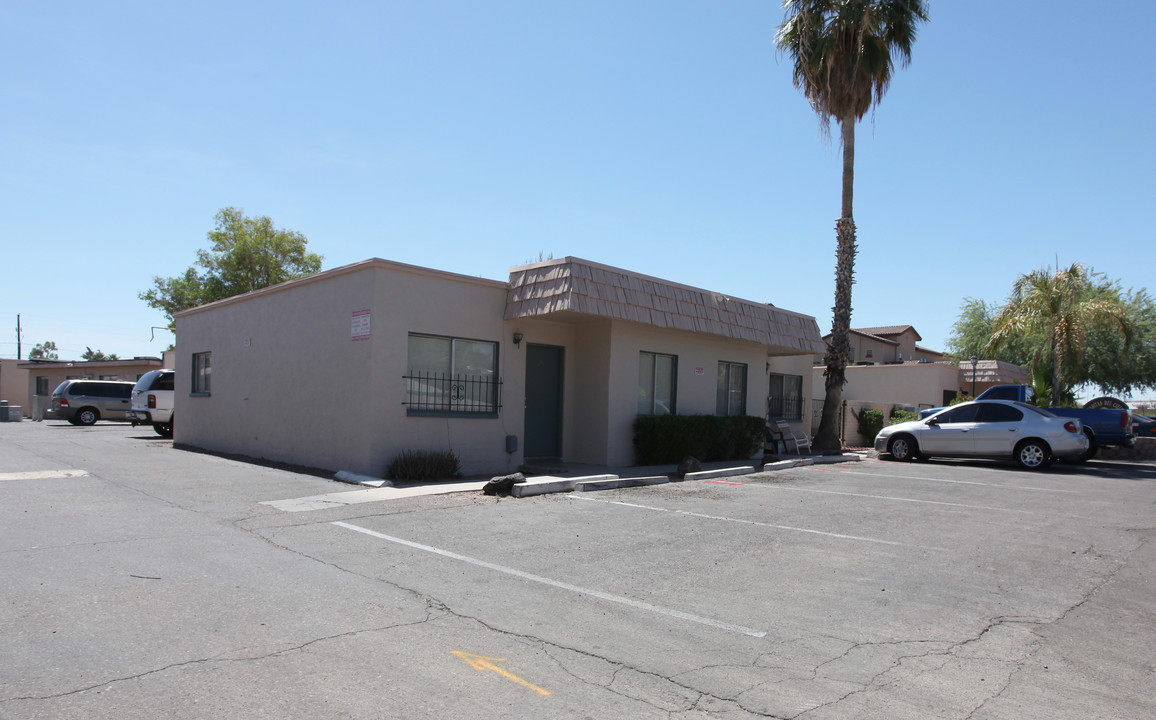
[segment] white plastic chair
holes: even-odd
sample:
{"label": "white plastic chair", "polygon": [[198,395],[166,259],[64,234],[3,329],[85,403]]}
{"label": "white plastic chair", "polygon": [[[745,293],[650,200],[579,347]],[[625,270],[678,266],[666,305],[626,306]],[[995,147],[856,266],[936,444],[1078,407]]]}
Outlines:
{"label": "white plastic chair", "polygon": [[791,428],[789,424],[783,421],[778,421],[776,424],[783,437],[784,445],[789,442],[793,447],[797,455],[801,455],[801,450],[806,449],[807,453],[811,455],[811,447],[809,437],[804,433],[797,433]]}

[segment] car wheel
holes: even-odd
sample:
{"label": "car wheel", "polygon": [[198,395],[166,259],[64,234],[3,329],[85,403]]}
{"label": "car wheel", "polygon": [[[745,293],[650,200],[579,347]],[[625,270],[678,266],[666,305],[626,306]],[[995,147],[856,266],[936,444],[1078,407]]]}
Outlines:
{"label": "car wheel", "polygon": [[889,442],[888,450],[894,460],[902,462],[910,462],[918,457],[917,447],[914,438],[908,435],[898,435]]}
{"label": "car wheel", "polygon": [[1031,470],[1041,469],[1051,464],[1052,460],[1050,448],[1045,442],[1033,439],[1022,441],[1015,449],[1015,459],[1020,468]]}
{"label": "car wheel", "polygon": [[173,433],[171,424],[154,424],[153,428],[156,433],[162,437],[171,438]]}
{"label": "car wheel", "polygon": [[95,408],[85,407],[78,411],[75,416],[76,424],[84,426],[90,426],[95,424],[99,418],[99,413]]}

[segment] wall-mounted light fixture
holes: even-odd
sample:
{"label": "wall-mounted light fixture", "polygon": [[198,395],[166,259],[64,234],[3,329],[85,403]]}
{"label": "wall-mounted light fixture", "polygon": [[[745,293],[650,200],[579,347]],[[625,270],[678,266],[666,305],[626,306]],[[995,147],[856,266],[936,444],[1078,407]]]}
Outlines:
{"label": "wall-mounted light fixture", "polygon": [[520,343],[522,342],[524,335],[520,332],[515,332],[513,335],[513,341],[516,347],[520,348]]}

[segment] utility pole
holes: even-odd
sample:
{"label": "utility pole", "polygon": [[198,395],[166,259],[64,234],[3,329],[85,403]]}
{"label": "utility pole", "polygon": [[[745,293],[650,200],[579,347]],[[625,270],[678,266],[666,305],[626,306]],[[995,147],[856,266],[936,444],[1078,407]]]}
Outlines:
{"label": "utility pole", "polygon": [[17,320],[17,325],[16,329],[18,354],[17,358],[18,360],[22,359],[22,355],[21,336],[22,333],[21,328],[21,317],[18,313]]}

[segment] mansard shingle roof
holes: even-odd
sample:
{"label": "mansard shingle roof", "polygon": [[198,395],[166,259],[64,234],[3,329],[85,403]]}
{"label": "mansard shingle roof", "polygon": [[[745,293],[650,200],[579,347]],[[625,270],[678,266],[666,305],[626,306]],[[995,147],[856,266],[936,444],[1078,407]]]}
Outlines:
{"label": "mansard shingle roof", "polygon": [[773,354],[804,354],[825,351],[814,317],[640,274],[571,257],[511,268],[505,318],[510,319],[568,313],[589,315],[642,323],[663,328],[705,333],[763,344]]}

